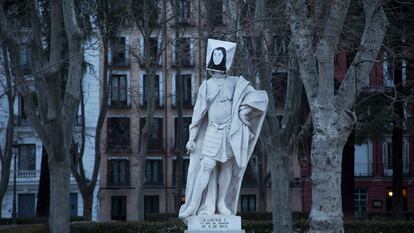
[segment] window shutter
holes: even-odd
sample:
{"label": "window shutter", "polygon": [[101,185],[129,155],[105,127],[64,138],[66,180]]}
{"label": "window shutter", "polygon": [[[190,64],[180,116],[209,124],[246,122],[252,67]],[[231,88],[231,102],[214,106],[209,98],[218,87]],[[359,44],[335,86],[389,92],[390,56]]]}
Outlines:
{"label": "window shutter", "polygon": [[193,107],[195,105],[196,97],[196,93],[195,80],[195,76],[196,75],[192,74],[191,79],[191,89],[192,103]]}
{"label": "window shutter", "polygon": [[159,106],[163,106],[164,104],[164,79],[163,75],[159,74],[161,75],[157,75],[159,78]]}
{"label": "window shutter", "polygon": [[139,80],[139,102],[140,106],[144,106],[144,76],[146,75],[142,74],[144,75],[140,75]]}
{"label": "window shutter", "polygon": [[174,72],[172,75],[171,81],[172,79],[172,106],[175,107],[176,107],[176,88],[177,76]]}

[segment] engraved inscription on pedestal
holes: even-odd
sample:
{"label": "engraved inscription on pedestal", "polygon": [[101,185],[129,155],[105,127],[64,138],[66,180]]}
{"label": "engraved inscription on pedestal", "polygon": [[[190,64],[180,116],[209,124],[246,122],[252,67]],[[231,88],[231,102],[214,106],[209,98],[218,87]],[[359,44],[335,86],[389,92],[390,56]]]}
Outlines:
{"label": "engraved inscription on pedestal", "polygon": [[187,221],[188,230],[185,232],[213,232],[217,233],[222,232],[245,232],[241,230],[241,218],[238,216],[228,215],[230,216],[216,215],[211,216],[193,216],[188,218]]}

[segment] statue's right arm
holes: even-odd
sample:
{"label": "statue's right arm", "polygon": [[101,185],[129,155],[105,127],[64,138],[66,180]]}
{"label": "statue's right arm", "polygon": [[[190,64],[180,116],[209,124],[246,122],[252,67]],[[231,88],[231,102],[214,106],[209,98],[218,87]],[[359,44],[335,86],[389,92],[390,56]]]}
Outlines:
{"label": "statue's right arm", "polygon": [[205,95],[206,91],[206,80],[204,80],[200,86],[199,90],[198,91],[197,97],[193,111],[192,122],[189,127],[189,138],[188,142],[186,146],[189,153],[195,149],[195,140],[197,139],[198,133],[202,120],[207,108],[206,97]]}

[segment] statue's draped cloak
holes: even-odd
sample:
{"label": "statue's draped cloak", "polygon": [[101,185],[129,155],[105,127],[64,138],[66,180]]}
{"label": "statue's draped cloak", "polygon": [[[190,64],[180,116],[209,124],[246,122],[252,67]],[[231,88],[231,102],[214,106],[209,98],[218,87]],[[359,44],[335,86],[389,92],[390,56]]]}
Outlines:
{"label": "statue's draped cloak", "polygon": [[[258,91],[253,88],[248,81],[241,77],[227,76],[226,78],[236,79],[237,81],[233,96],[232,115],[232,121],[229,135],[230,145],[234,153],[234,157],[235,161],[232,170],[231,182],[226,197],[226,206],[236,215],[239,194],[243,176],[247,165],[259,136],[267,108],[268,100],[266,91]],[[180,214],[187,208],[189,203],[191,203],[195,180],[198,172],[201,168],[200,164],[201,150],[208,121],[207,112],[209,105],[207,94],[207,81],[204,80],[199,89],[191,123],[189,127],[190,133],[195,127],[199,128],[195,142],[196,146],[195,150],[190,153],[190,162],[188,170],[185,197],[187,202],[180,207]],[[217,177],[220,167],[219,165],[212,173],[207,188],[204,190],[201,205],[196,207],[197,211],[197,215],[201,214],[206,215],[211,215],[215,214],[217,194]],[[249,115],[250,127],[243,124],[238,115],[240,107],[247,106],[253,110]],[[218,90],[212,94],[217,95]]]}

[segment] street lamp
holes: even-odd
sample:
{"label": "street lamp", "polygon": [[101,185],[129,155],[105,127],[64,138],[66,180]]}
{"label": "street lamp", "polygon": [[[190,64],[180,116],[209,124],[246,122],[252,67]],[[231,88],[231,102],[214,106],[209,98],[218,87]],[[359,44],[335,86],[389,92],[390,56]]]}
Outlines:
{"label": "street lamp", "polygon": [[[13,195],[12,212],[12,224],[17,224],[17,219],[16,202],[16,179],[17,171],[16,173],[17,165],[17,153],[13,153],[14,155],[14,171],[13,188]],[[16,152],[15,150],[14,152]]]}

